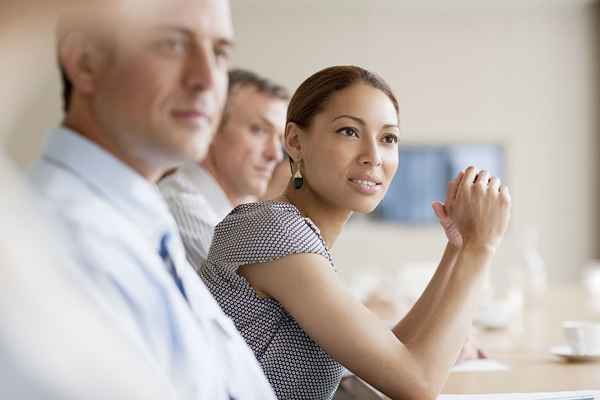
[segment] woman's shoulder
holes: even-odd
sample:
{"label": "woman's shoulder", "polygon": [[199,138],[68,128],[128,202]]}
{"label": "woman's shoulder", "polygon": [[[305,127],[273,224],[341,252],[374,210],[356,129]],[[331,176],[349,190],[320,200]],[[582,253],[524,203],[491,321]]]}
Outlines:
{"label": "woman's shoulder", "polygon": [[261,201],[242,204],[233,209],[229,216],[245,216],[249,218],[271,216],[280,216],[284,215],[293,216],[302,219],[303,217],[301,213],[297,207],[289,202],[285,202],[272,200],[264,200],[266,201]]}
{"label": "woman's shoulder", "polygon": [[222,222],[218,224],[216,230],[231,229],[247,230],[253,228],[267,231],[271,230],[280,231],[296,225],[306,225],[306,220],[300,212],[293,204],[282,202],[269,200],[239,205],[231,211]]}
{"label": "woman's shoulder", "polygon": [[295,253],[311,253],[328,254],[324,243],[317,227],[310,219],[304,217],[300,211],[293,204],[275,201],[264,201],[260,202],[244,204],[237,207],[222,221],[215,228],[211,252],[215,256],[220,253],[228,259],[249,258],[254,254],[268,255],[267,258],[276,258]]}

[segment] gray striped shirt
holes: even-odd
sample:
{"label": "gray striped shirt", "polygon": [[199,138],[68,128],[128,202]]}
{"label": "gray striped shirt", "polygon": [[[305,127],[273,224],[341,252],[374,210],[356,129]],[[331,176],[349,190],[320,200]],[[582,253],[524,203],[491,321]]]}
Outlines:
{"label": "gray striped shirt", "polygon": [[185,246],[188,260],[196,271],[200,271],[200,266],[207,258],[215,227],[233,208],[227,197],[213,177],[202,167],[195,163],[183,166],[173,174],[162,180],[159,184],[159,188],[173,216],[177,223],[180,234]]}

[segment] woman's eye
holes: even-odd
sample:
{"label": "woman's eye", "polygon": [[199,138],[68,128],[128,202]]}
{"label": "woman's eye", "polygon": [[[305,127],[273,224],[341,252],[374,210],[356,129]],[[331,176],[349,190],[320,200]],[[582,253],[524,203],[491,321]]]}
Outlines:
{"label": "woman's eye", "polygon": [[353,136],[358,137],[358,133],[356,129],[351,127],[346,127],[339,129],[335,132],[345,135],[343,136],[349,136],[349,137]]}
{"label": "woman's eye", "polygon": [[389,134],[385,136],[384,135],[383,142],[387,144],[394,144],[398,143],[398,136],[394,134]]}

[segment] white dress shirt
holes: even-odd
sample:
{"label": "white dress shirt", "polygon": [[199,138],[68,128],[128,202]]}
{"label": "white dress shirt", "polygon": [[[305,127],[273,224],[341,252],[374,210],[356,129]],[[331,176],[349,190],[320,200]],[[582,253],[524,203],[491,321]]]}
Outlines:
{"label": "white dress shirt", "polygon": [[0,181],[6,190],[0,198],[0,225],[5,228],[0,245],[0,269],[2,273],[0,284],[0,399],[39,400],[98,400],[103,399],[126,400],[176,400],[175,391],[167,377],[143,362],[143,356],[135,346],[128,345],[125,337],[116,327],[110,315],[86,294],[92,288],[90,282],[79,269],[72,266],[72,260],[66,252],[63,234],[44,211],[44,204],[34,197],[23,176],[4,158],[0,149]]}
{"label": "white dress shirt", "polygon": [[[145,355],[145,360],[170,379],[180,399],[209,399],[213,400],[272,399],[274,395],[255,358],[229,319],[224,314],[188,263],[176,226],[157,188],[115,157],[78,134],[66,129],[58,129],[52,132],[42,158],[33,166],[32,181],[41,191],[44,198],[54,209],[71,235],[73,253],[80,266],[93,283],[94,290],[89,293],[106,304],[118,324],[131,341],[131,346],[137,346]],[[183,286],[187,301],[178,288],[167,264],[159,255],[160,244],[165,235],[169,235],[168,249],[175,271]]]}
{"label": "white dress shirt", "polygon": [[224,219],[233,207],[224,192],[212,176],[202,167],[196,163],[190,163],[180,168],[173,174],[162,180],[159,184],[159,188],[176,222],[187,253],[188,259],[196,271],[200,271],[200,265],[207,258],[216,225]]}

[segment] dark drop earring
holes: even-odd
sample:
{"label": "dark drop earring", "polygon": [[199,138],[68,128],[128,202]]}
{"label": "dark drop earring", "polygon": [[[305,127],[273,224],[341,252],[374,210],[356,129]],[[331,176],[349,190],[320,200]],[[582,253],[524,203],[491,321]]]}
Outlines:
{"label": "dark drop earring", "polygon": [[294,188],[298,190],[299,189],[303,186],[304,180],[300,170],[300,166],[299,165],[294,175],[293,182]]}

